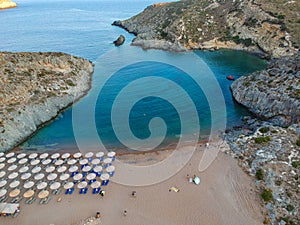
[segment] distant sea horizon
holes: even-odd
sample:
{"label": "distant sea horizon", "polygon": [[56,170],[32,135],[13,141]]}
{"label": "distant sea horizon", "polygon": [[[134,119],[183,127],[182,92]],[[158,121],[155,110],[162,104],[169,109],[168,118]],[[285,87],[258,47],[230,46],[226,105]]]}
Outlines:
{"label": "distant sea horizon", "polygon": [[[148,0],[108,0],[99,1],[93,0],[82,1],[76,0],[51,1],[20,0],[17,8],[0,12],[1,30],[0,51],[51,51],[68,53],[88,59],[95,63],[100,56],[115,48],[112,42],[121,34],[125,36],[126,42],[120,49],[129,45],[134,36],[119,28],[111,25],[112,21],[127,19],[142,11],[147,6],[157,2]],[[105,145],[110,149],[126,149],[113,132],[110,115],[110,110],[115,97],[122,88],[129,84],[132,80],[155,75],[171,80],[180,84],[193,100],[199,114],[201,130],[200,135],[209,135],[210,127],[210,111],[205,96],[187,77],[183,72],[171,66],[152,62],[143,62],[129,66],[117,72],[109,84],[109,88],[100,96],[95,108],[95,119],[98,133]],[[245,108],[235,103],[229,89],[231,82],[226,79],[227,75],[232,75],[236,78],[264,68],[266,67],[266,61],[241,51],[221,50],[216,52],[202,51],[194,51],[208,66],[217,80],[222,91],[226,105],[227,117],[227,128],[240,124],[242,116],[251,115]],[[130,113],[130,127],[134,135],[138,138],[143,139],[149,136],[149,121],[154,117],[159,117],[164,119],[168,127],[168,131],[165,138],[164,146],[175,143],[180,136],[180,119],[172,106],[162,99],[154,98],[148,98],[140,100]],[[72,124],[72,107],[70,107],[49,124],[41,129],[19,147],[29,150],[77,150]],[[178,57],[178,53],[165,52],[157,50],[149,50],[140,52],[145,57],[155,51],[161,58],[168,57]],[[91,93],[97,91],[97,83],[101,76],[101,70],[93,75],[93,85]],[[147,83],[136,89],[129,98],[143,89],[147,88]],[[89,137],[90,127],[83,127],[84,135]],[[90,93],[82,101],[89,103]],[[163,87],[158,83],[157,88],[163,91]],[[112,62],[119,59],[111,58]],[[80,102],[77,108],[80,112]],[[114,67],[112,63],[107,67]],[[176,96],[175,92],[170,95]],[[194,62],[190,62],[192,67]]]}

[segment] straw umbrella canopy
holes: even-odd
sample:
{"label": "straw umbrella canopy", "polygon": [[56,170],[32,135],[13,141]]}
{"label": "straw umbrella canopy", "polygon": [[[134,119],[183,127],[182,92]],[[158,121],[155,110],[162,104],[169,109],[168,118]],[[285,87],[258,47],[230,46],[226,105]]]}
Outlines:
{"label": "straw umbrella canopy", "polygon": [[54,163],[56,166],[59,166],[63,164],[65,162],[63,160],[59,159]]}
{"label": "straw umbrella canopy", "polygon": [[38,159],[34,159],[29,163],[33,166],[38,165],[40,162],[40,160]]}
{"label": "straw umbrella canopy", "polygon": [[2,197],[6,195],[7,191],[6,189],[1,189],[0,192],[0,197]]}
{"label": "straw umbrella canopy", "polygon": [[104,152],[97,152],[96,155],[97,158],[102,158],[104,156]]}
{"label": "straw umbrella canopy", "polygon": [[91,173],[87,175],[87,179],[90,180],[91,180],[95,179],[96,175],[95,173]]}
{"label": "straw umbrella canopy", "polygon": [[100,163],[100,159],[96,158],[92,160],[91,163],[91,164],[95,165],[99,165]]}
{"label": "straw umbrella canopy", "polygon": [[61,166],[57,168],[57,172],[62,173],[66,171],[67,169],[67,167],[65,166]]}
{"label": "straw umbrella canopy", "polygon": [[5,157],[1,157],[0,159],[0,163],[4,162],[6,159]]}
{"label": "straw umbrella canopy", "polygon": [[69,179],[70,175],[68,174],[62,174],[61,176],[60,174],[60,179],[61,181],[65,181],[65,180]]}
{"label": "straw umbrella canopy", "polygon": [[46,168],[46,172],[48,173],[52,173],[55,169],[55,167],[54,166],[50,166]]}
{"label": "straw umbrella canopy", "polygon": [[57,174],[55,173],[50,173],[47,177],[48,180],[51,181],[56,179],[57,178]]}
{"label": "straw umbrella canopy", "polygon": [[13,171],[17,169],[17,165],[14,164],[8,167],[8,171]]}
{"label": "straw umbrella canopy", "polygon": [[29,189],[33,187],[35,183],[32,181],[29,181],[25,182],[23,186],[25,189]]}
{"label": "straw umbrella canopy", "polygon": [[83,181],[84,182],[81,182],[76,186],[80,189],[85,188],[87,186],[87,182]]}
{"label": "straw umbrella canopy", "polygon": [[112,151],[110,152],[109,153],[108,151],[107,156],[111,158],[115,157],[116,153]]}
{"label": "straw umbrella canopy", "polygon": [[19,189],[16,189],[12,190],[9,194],[9,196],[13,198],[17,197],[20,193],[20,190]]}
{"label": "straw umbrella canopy", "polygon": [[6,154],[6,158],[10,158],[14,156],[16,154],[13,152],[8,153]]}
{"label": "straw umbrella canopy", "polygon": [[28,171],[29,169],[29,167],[27,166],[23,166],[19,169],[19,173],[24,173]]}
{"label": "straw umbrella canopy", "polygon": [[41,183],[37,184],[37,189],[40,190],[44,189],[49,185],[45,182],[39,182]]}
{"label": "straw umbrella canopy", "polygon": [[88,164],[88,160],[87,159],[83,159],[79,161],[79,163],[80,165],[84,165]]}
{"label": "straw umbrella canopy", "polygon": [[39,166],[37,166],[32,169],[32,173],[35,173],[33,174],[38,173],[41,171],[41,167]]}
{"label": "straw umbrella canopy", "polygon": [[63,186],[65,190],[66,189],[69,189],[73,187],[74,185],[74,183],[73,182],[69,182],[67,183]]}
{"label": "straw umbrella canopy", "polygon": [[24,198],[31,198],[34,194],[35,192],[32,190],[27,190],[23,195]]}
{"label": "straw umbrella canopy", "polygon": [[51,155],[51,159],[56,159],[60,157],[60,154],[59,153],[55,153]]}
{"label": "straw umbrella canopy", "polygon": [[4,187],[7,183],[7,181],[5,180],[1,180],[0,183],[0,188]]}
{"label": "straw umbrella canopy", "polygon": [[4,168],[5,166],[5,164],[4,163],[0,163],[0,170]]}
{"label": "straw umbrella canopy", "polygon": [[91,185],[92,188],[99,188],[101,184],[99,181],[95,181],[97,182],[93,182]]}
{"label": "straw umbrella canopy", "polygon": [[82,153],[78,152],[76,153],[72,156],[76,159],[80,158],[82,155]]}
{"label": "straw umbrella canopy", "polygon": [[49,191],[45,190],[42,190],[38,195],[39,200],[40,199],[43,199],[49,196]]}
{"label": "straw umbrella canopy", "polygon": [[74,172],[78,171],[78,166],[74,165],[75,166],[71,166],[69,169],[69,172],[73,173]]}
{"label": "straw umbrella canopy", "polygon": [[0,171],[0,178],[4,177],[6,174],[6,172],[4,171]]}
{"label": "straw umbrella canopy", "polygon": [[75,159],[71,159],[68,161],[68,165],[74,165],[77,161]]}
{"label": "straw umbrella canopy", "polygon": [[50,189],[52,190],[56,190],[60,188],[61,184],[58,182],[54,182],[54,183],[50,185]]}
{"label": "straw umbrella canopy", "polygon": [[27,158],[23,158],[19,160],[19,164],[22,165],[28,162],[28,159]]}
{"label": "straw umbrella canopy", "polygon": [[75,180],[81,180],[83,177],[84,176],[80,173],[76,174],[73,178]]}
{"label": "straw umbrella canopy", "polygon": [[4,156],[6,154],[4,152],[0,152],[0,157]]}
{"label": "straw umbrella canopy", "polygon": [[106,171],[109,173],[111,173],[115,171],[115,167],[114,166],[110,166],[106,168]]}
{"label": "straw umbrella canopy", "polygon": [[50,155],[47,153],[43,153],[38,157],[41,159],[45,159]]}
{"label": "straw umbrella canopy", "polygon": [[101,168],[103,167],[99,165],[97,166],[93,169],[96,173],[97,173],[101,172],[103,168]]}
{"label": "straw umbrella canopy", "polygon": [[64,159],[66,159],[70,157],[70,153],[64,153],[61,158]]}
{"label": "straw umbrella canopy", "polygon": [[27,156],[26,155],[25,153],[21,153],[17,155],[17,159],[21,159]]}
{"label": "straw umbrella canopy", "polygon": [[84,154],[85,158],[89,158],[93,157],[94,153],[93,152],[89,152],[85,154],[85,156]]}
{"label": "straw umbrella canopy", "polygon": [[92,169],[91,166],[86,166],[81,170],[84,172],[88,172]]}
{"label": "straw umbrella canopy", "polygon": [[10,158],[7,160],[8,165],[9,164],[15,163],[17,159],[14,157]]}
{"label": "straw umbrella canopy", "polygon": [[34,159],[39,155],[36,153],[31,153],[28,158],[30,159]]}
{"label": "straw umbrella canopy", "polygon": [[11,183],[10,183],[9,187],[11,188],[15,188],[19,186],[20,185],[20,181],[16,180],[14,181]]}
{"label": "straw umbrella canopy", "polygon": [[42,162],[43,165],[47,165],[51,163],[53,161],[50,159],[46,159],[43,161]]}
{"label": "straw umbrella canopy", "polygon": [[109,174],[104,173],[104,175],[103,173],[100,177],[100,179],[103,181],[109,180]]}
{"label": "straw umbrella canopy", "polygon": [[31,177],[31,173],[25,173],[21,175],[21,179],[24,180],[26,180],[30,178]]}
{"label": "straw umbrella canopy", "polygon": [[10,179],[11,180],[16,178],[16,176],[17,178],[19,174],[16,172],[14,172],[8,175],[8,179]]}
{"label": "straw umbrella canopy", "polygon": [[41,173],[37,174],[34,176],[35,181],[36,180],[40,180],[44,178],[45,176],[45,174]]}
{"label": "straw umbrella canopy", "polygon": [[111,164],[112,163],[112,159],[110,158],[105,158],[103,162],[106,164]]}

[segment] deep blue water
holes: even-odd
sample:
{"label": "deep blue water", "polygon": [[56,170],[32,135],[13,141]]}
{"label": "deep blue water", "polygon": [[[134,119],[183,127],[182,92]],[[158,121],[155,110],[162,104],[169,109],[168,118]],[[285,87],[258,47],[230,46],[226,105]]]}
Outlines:
{"label": "deep blue water", "polygon": [[[145,139],[152,135],[159,140],[160,132],[150,132],[149,125],[153,118],[162,118],[166,124],[165,137],[161,145],[177,141],[182,133],[181,114],[189,114],[195,107],[199,118],[201,130],[199,135],[209,135],[212,122],[212,115],[217,122],[225,116],[227,128],[239,123],[241,116],[248,115],[248,111],[234,102],[229,89],[231,82],[226,79],[226,75],[233,75],[237,78],[245,74],[261,69],[266,66],[266,62],[243,52],[226,50],[215,52],[173,53],[154,50],[143,51],[135,47],[127,46],[134,36],[119,28],[110,25],[115,20],[128,18],[141,11],[147,6],[155,2],[148,0],[91,0],[83,1],[75,0],[57,1],[53,0],[48,1],[20,0],[18,8],[4,11],[0,11],[0,51],[58,51],[65,52],[86,58],[95,63],[95,72],[93,76],[93,87],[89,94],[73,107],[65,111],[53,122],[41,130],[23,145],[30,148],[71,149],[77,148],[74,134],[84,140],[89,148],[95,148],[99,147],[94,135],[95,131],[105,145],[112,148],[119,147],[124,147],[115,133],[111,112],[118,94],[134,81],[141,80],[139,84],[131,87],[123,100],[118,105],[116,120],[121,122],[116,124],[122,136],[133,142],[127,135],[128,131],[124,125],[126,122],[122,116],[125,115],[127,105],[140,94],[149,91],[148,96],[137,100],[132,106],[128,118],[130,130],[136,138]],[[218,106],[216,110],[218,114],[212,114],[205,92],[205,88],[210,88],[215,78],[220,89],[220,96],[217,91],[210,92],[212,103]],[[191,68],[201,82],[201,87],[192,79],[190,75],[176,66],[181,63]],[[116,49],[111,42],[122,33],[126,38],[125,46]],[[194,133],[199,123],[195,124],[196,118],[192,116],[185,122],[188,132]],[[103,87],[101,87],[106,68],[111,69],[114,73],[107,81]],[[178,85],[190,97],[192,104],[188,103],[181,92],[171,86]],[[190,60],[191,54],[195,54],[204,65],[205,69],[196,65],[194,60]],[[226,106],[226,113],[218,107],[219,99],[224,99]],[[130,63],[126,60],[137,54],[143,60]],[[156,80],[156,78],[164,78],[173,82],[167,84]],[[119,69],[116,61],[126,61],[126,65]],[[95,121],[95,129],[90,125],[89,120]],[[158,123],[159,131],[164,130],[162,125]],[[175,104],[169,103],[168,98],[173,99]],[[73,120],[79,121],[75,127]],[[179,113],[177,107],[184,109]],[[152,57],[156,60],[146,60]],[[175,63],[163,63],[166,61]]]}

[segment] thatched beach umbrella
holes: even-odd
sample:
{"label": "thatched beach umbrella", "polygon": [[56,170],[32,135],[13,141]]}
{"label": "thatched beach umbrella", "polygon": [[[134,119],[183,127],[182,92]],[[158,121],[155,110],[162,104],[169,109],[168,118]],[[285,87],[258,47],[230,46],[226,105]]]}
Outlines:
{"label": "thatched beach umbrella", "polygon": [[40,162],[40,160],[38,159],[34,159],[29,163],[33,166],[35,166],[39,164]]}
{"label": "thatched beach umbrella", "polygon": [[82,165],[87,165],[88,164],[88,160],[87,159],[83,159],[79,161],[79,164]]}
{"label": "thatched beach umbrella", "polygon": [[72,178],[77,181],[82,179],[83,177],[84,176],[80,173],[77,174]]}
{"label": "thatched beach umbrella", "polygon": [[23,195],[24,198],[31,198],[34,194],[35,192],[32,190],[27,190]]}
{"label": "thatched beach umbrella", "polygon": [[21,165],[22,165],[28,162],[28,159],[27,158],[24,158],[20,159],[18,163]]}
{"label": "thatched beach umbrella", "polygon": [[7,191],[7,189],[1,189],[0,192],[0,198],[1,198],[6,195]]}
{"label": "thatched beach umbrella", "polygon": [[9,193],[9,197],[13,198],[17,197],[20,193],[20,190],[19,189],[15,189]]}
{"label": "thatched beach umbrella", "polygon": [[95,189],[100,187],[101,183],[98,181],[94,182],[91,184],[91,187]]}
{"label": "thatched beach umbrella", "polygon": [[54,163],[56,166],[60,166],[60,165],[64,164],[64,161],[60,159],[59,159]]}
{"label": "thatched beach umbrella", "polygon": [[23,166],[19,169],[19,173],[24,173],[28,171],[29,169],[29,167],[27,166]]}
{"label": "thatched beach umbrella", "polygon": [[80,159],[78,158],[82,157],[82,153],[78,152],[76,153],[72,156],[76,159]]}
{"label": "thatched beach umbrella", "polygon": [[35,183],[32,181],[29,181],[25,182],[23,186],[25,189],[29,189],[33,187]]}
{"label": "thatched beach umbrella", "polygon": [[54,182],[54,183],[50,185],[50,189],[52,190],[56,190],[60,188],[61,184],[62,183],[56,182]]}
{"label": "thatched beach umbrella", "polygon": [[74,165],[75,166],[71,166],[69,169],[69,172],[73,173],[74,172],[78,171],[78,166]]}
{"label": "thatched beach umbrella", "polygon": [[41,199],[47,198],[49,195],[49,191],[45,190],[43,190],[38,194],[38,198]]}
{"label": "thatched beach umbrella", "polygon": [[22,180],[26,180],[30,178],[31,177],[31,173],[28,172],[23,174],[22,173],[21,178]]}
{"label": "thatched beach umbrella", "polygon": [[100,177],[101,181],[102,181],[101,185],[104,186],[106,186],[108,184],[109,180],[109,174],[105,173],[103,173]]}
{"label": "thatched beach umbrella", "polygon": [[57,168],[57,172],[62,173],[66,171],[67,169],[67,167],[65,166],[61,166]]}
{"label": "thatched beach umbrella", "polygon": [[16,180],[14,181],[11,183],[10,183],[9,187],[11,188],[15,188],[19,186],[20,185],[20,181]]}
{"label": "thatched beach umbrella", "polygon": [[47,180],[51,181],[56,179],[57,178],[57,174],[55,173],[51,173],[47,176]]}
{"label": "thatched beach umbrella", "polygon": [[37,189],[40,190],[44,189],[49,185],[45,182],[41,182],[37,184]]}
{"label": "thatched beach umbrella", "polygon": [[64,153],[61,158],[64,159],[66,159],[70,157],[70,153]]}
{"label": "thatched beach umbrella", "polygon": [[52,173],[55,169],[55,167],[54,166],[50,166],[46,168],[46,172],[48,173]]}
{"label": "thatched beach umbrella", "polygon": [[8,153],[6,154],[6,158],[10,158],[14,156],[16,154],[13,152]]}
{"label": "thatched beach umbrella", "polygon": [[5,162],[6,158],[5,157],[1,157],[0,159],[0,163]]}
{"label": "thatched beach umbrella", "polygon": [[87,182],[83,181],[84,182],[80,182],[77,186],[79,189],[83,189],[83,188],[87,187],[88,183],[87,185]]}
{"label": "thatched beach umbrella", "polygon": [[96,158],[92,160],[91,163],[91,164],[95,166],[100,164],[100,159]]}
{"label": "thatched beach umbrella", "polygon": [[60,154],[59,153],[55,153],[51,155],[51,159],[56,159],[60,157]]}
{"label": "thatched beach umbrella", "polygon": [[92,180],[96,178],[96,174],[95,173],[91,173],[87,175],[87,179],[90,180]]}
{"label": "thatched beach umbrella", "polygon": [[88,172],[93,168],[90,166],[86,166],[81,170],[84,172]]}
{"label": "thatched beach umbrella", "polygon": [[6,172],[4,171],[0,171],[0,178],[3,178],[6,174]]}
{"label": "thatched beach umbrella", "polygon": [[64,185],[64,189],[67,189],[65,190],[70,189],[74,186],[74,183],[72,182],[68,182]]}
{"label": "thatched beach umbrella", "polygon": [[100,159],[102,161],[104,156],[104,152],[97,152],[95,156],[96,156],[96,158]]}
{"label": "thatched beach umbrella", "polygon": [[36,153],[31,153],[28,158],[32,160],[33,159],[37,158],[38,154]]}
{"label": "thatched beach umbrella", "polygon": [[104,162],[104,166],[105,168],[111,165],[112,165],[112,159],[110,158],[105,158],[103,162]]}
{"label": "thatched beach umbrella", "polygon": [[84,155],[85,157],[85,158],[89,159],[93,157],[94,153],[93,152],[89,152]]}
{"label": "thatched beach umbrella", "polygon": [[2,157],[6,154],[4,152],[0,152],[0,157]]}
{"label": "thatched beach umbrella", "polygon": [[40,180],[44,178],[45,176],[45,174],[41,173],[37,174],[34,176],[35,181],[36,180]]}
{"label": "thatched beach umbrella", "polygon": [[62,174],[60,177],[61,182],[62,181],[66,181],[65,180],[69,179],[70,175],[68,174]]}
{"label": "thatched beach umbrella", "polygon": [[25,153],[21,153],[17,155],[17,159],[21,159],[27,156],[26,155]]}
{"label": "thatched beach umbrella", "polygon": [[39,173],[41,171],[41,167],[39,166],[37,166],[33,168],[32,171],[33,174]]}
{"label": "thatched beach umbrella", "polygon": [[113,166],[109,166],[106,168],[106,172],[110,175],[111,178],[113,176],[115,171],[115,167]]}
{"label": "thatched beach umbrella", "polygon": [[98,173],[102,171],[103,167],[102,169],[102,166],[98,165],[99,166],[94,167],[93,171],[94,169],[94,172]]}
{"label": "thatched beach umbrella", "polygon": [[14,157],[10,158],[7,160],[8,165],[9,164],[15,163],[17,159]]}
{"label": "thatched beach umbrella", "polygon": [[67,164],[69,165],[73,165],[76,164],[77,161],[74,159],[70,159]]}
{"label": "thatched beach umbrella", "polygon": [[42,153],[39,157],[41,160],[45,159],[50,155],[47,153]]}
{"label": "thatched beach umbrella", "polygon": [[0,163],[0,170],[4,168],[5,166],[5,164],[4,163]]}
{"label": "thatched beach umbrella", "polygon": [[0,183],[0,188],[2,188],[7,184],[7,180],[1,180]]}
{"label": "thatched beach umbrella", "polygon": [[8,167],[8,171],[13,171],[17,169],[17,165],[14,164]]}
{"label": "thatched beach umbrella", "polygon": [[18,172],[14,172],[8,175],[8,179],[12,180],[18,177],[19,173],[18,175]]}
{"label": "thatched beach umbrella", "polygon": [[107,155],[110,159],[111,157],[114,162],[116,154],[114,151],[113,151],[109,152],[108,151]]}
{"label": "thatched beach umbrella", "polygon": [[43,166],[44,165],[47,165],[51,163],[53,161],[50,159],[46,159],[42,161]]}

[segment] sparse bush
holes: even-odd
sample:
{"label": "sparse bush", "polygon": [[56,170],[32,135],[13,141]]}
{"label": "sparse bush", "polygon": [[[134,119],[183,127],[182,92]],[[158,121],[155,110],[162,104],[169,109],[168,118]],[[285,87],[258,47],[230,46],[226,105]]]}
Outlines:
{"label": "sparse bush", "polygon": [[290,164],[295,168],[298,168],[299,166],[299,161],[294,161]]}
{"label": "sparse bush", "polygon": [[269,142],[271,140],[269,136],[264,136],[266,137],[259,137],[255,138],[255,143],[260,144]]}
{"label": "sparse bush", "polygon": [[263,169],[259,168],[261,169],[259,169],[256,171],[256,175],[255,175],[258,181],[259,180],[263,180],[264,178],[264,174]]}
{"label": "sparse bush", "polygon": [[290,204],[288,205],[287,205],[286,209],[288,209],[286,210],[290,212],[294,210],[294,206]]}
{"label": "sparse bush", "polygon": [[270,128],[268,127],[263,127],[258,130],[262,133],[266,133],[269,132]]}
{"label": "sparse bush", "polygon": [[300,147],[300,139],[298,139],[296,143],[296,145]]}
{"label": "sparse bush", "polygon": [[264,189],[261,194],[262,199],[266,202],[269,202],[273,200],[273,196],[272,191],[268,189]]}

